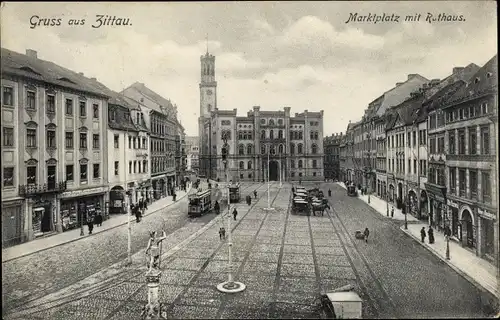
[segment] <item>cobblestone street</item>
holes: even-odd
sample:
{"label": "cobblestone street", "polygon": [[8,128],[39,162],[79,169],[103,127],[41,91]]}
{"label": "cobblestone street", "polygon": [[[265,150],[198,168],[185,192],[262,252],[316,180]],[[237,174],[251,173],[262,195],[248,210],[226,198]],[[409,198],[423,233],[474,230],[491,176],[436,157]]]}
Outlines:
{"label": "cobblestone street", "polygon": [[[227,279],[227,243],[219,239],[218,230],[222,223],[218,217],[210,227],[178,251],[162,260],[160,299],[165,306],[168,318],[310,318],[319,317],[311,305],[319,292],[327,292],[350,283],[363,299],[363,318],[408,318],[481,316],[480,303],[476,300],[477,289],[403,233],[393,221],[385,220],[358,199],[347,197],[344,189],[334,184],[322,185],[333,190],[331,201],[334,211],[323,216],[305,216],[292,214],[288,211],[291,184],[284,184],[281,190],[275,182],[271,188],[272,211],[263,210],[267,205],[266,184],[258,189],[260,199],[250,207],[243,203],[237,204],[239,215],[233,225],[233,268],[235,280],[246,283],[246,291],[232,295],[220,293],[215,286]],[[145,284],[143,261],[138,255],[132,267],[122,268],[124,275],[110,282],[107,287],[99,288],[78,299],[39,305],[29,311],[6,318],[40,319],[138,319],[142,308],[147,302],[147,288]],[[354,230],[363,230],[365,226],[369,226],[372,236],[367,244],[353,238]]]}

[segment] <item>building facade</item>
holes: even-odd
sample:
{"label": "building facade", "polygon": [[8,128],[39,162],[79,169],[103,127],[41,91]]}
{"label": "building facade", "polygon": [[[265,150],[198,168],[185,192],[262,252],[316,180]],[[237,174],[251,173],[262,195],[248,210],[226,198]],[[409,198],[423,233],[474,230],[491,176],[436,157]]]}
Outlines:
{"label": "building facade", "polygon": [[187,168],[186,170],[198,173],[199,169],[199,138],[196,136],[186,136],[186,146],[187,154],[186,158]]}
{"label": "building facade", "polygon": [[105,217],[108,190],[107,183],[107,159],[105,149],[107,145],[107,95],[90,79],[50,62],[39,59],[36,51],[27,50],[25,55],[2,48],[2,134],[3,138],[2,155],[2,242],[4,247],[33,239],[37,236],[53,232],[61,232],[80,225],[81,221],[86,221],[87,213],[100,211]]}
{"label": "building facade", "polygon": [[176,173],[176,139],[179,128],[177,118],[177,107],[168,100],[162,97],[141,83],[136,82],[127,88],[123,90],[122,94],[140,107],[144,115],[144,120],[150,131],[150,167],[151,179],[152,201],[157,200],[168,195],[172,195],[177,182]]}
{"label": "building facade", "polygon": [[324,146],[324,171],[325,179],[332,179],[340,180],[340,146],[343,139],[343,133],[339,134],[333,134],[324,138],[323,140]]}
{"label": "building facade", "polygon": [[445,134],[444,138],[447,154],[446,158],[447,188],[445,224],[451,228],[453,238],[460,242],[462,246],[473,251],[479,256],[495,264],[498,263],[499,230],[498,219],[497,156],[498,151],[496,141],[493,137],[498,137],[498,93],[497,89],[498,73],[497,55],[485,64],[469,81],[454,93],[443,108],[445,124]]}
{"label": "building facade", "polygon": [[186,174],[187,161],[186,157],[187,157],[186,149],[185,132],[184,128],[178,121],[177,126],[177,131],[175,137],[175,147],[176,145],[175,154],[176,180],[175,185],[178,186],[182,186],[185,184]]}

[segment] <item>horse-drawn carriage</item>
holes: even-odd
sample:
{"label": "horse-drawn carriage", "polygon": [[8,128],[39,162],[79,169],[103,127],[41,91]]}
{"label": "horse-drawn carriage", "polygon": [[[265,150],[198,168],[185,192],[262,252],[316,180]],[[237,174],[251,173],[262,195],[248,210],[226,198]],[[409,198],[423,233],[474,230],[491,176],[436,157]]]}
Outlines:
{"label": "horse-drawn carriage", "polygon": [[310,215],[311,207],[310,208],[310,203],[306,200],[300,197],[297,197],[292,200],[292,212],[296,213],[300,212],[304,212],[308,215]]}
{"label": "horse-drawn carriage", "polygon": [[356,187],[354,185],[351,185],[347,186],[347,195],[350,196],[355,196],[353,197],[357,196],[357,194]]}

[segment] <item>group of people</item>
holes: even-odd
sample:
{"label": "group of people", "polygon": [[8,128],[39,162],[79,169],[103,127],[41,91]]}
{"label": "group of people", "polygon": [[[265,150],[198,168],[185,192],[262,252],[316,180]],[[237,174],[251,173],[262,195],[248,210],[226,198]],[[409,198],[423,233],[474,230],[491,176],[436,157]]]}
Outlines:
{"label": "group of people", "polygon": [[147,210],[147,201],[146,201],[142,198],[141,198],[138,203],[134,204],[132,203],[130,206],[131,214],[135,215],[136,219],[137,224],[138,223],[140,222],[145,210]]}
{"label": "group of people", "polygon": [[96,212],[98,213],[94,214],[87,213],[87,218],[88,234],[91,235],[95,224],[97,226],[102,226],[103,218],[101,212]]}
{"label": "group of people", "polygon": [[429,239],[429,244],[433,244],[435,240],[434,237],[434,232],[432,227],[430,225],[427,232],[427,235],[426,232],[425,227],[422,227],[421,232],[420,230],[421,237],[421,241],[423,244],[428,233]]}
{"label": "group of people", "polygon": [[[246,197],[246,201],[249,206],[251,205],[252,198],[251,195],[247,195]],[[255,190],[254,189],[253,194],[255,199],[257,199],[257,191]]]}

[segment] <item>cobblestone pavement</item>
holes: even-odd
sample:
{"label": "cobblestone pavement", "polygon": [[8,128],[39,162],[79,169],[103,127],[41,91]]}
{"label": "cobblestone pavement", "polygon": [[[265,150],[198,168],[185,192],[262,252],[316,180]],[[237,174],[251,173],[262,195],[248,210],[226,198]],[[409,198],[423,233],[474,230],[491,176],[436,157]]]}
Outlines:
{"label": "cobblestone pavement", "polygon": [[[312,305],[316,295],[350,283],[363,299],[363,318],[399,318],[459,316],[482,316],[476,296],[477,290],[439,260],[401,233],[393,222],[384,220],[358,199],[347,197],[343,188],[328,184],[333,192],[332,201],[335,212],[324,216],[304,216],[292,214],[288,210],[291,186],[287,183],[280,190],[275,182],[271,188],[272,206],[277,210],[265,211],[267,196],[261,198],[250,207],[242,203],[237,205],[239,214],[233,226],[233,268],[235,280],[245,283],[248,289],[240,293],[231,295],[220,293],[215,285],[227,280],[227,243],[219,240],[218,231],[222,221],[216,223],[180,250],[162,262],[160,298],[170,319],[221,318],[318,318]],[[147,289],[143,270],[136,266],[139,276],[125,277],[104,289],[93,292],[88,296],[43,309],[29,315],[24,314],[21,319],[138,319],[142,308],[147,302]],[[372,230],[369,244],[353,239],[353,232],[366,226]]]}
{"label": "cobblestone pavement", "polygon": [[[16,308],[25,306],[39,299],[62,289],[125,259],[127,255],[127,226],[125,225],[83,239],[2,263],[2,311],[3,315]],[[170,236],[169,241],[165,241],[167,250],[200,228],[214,218],[215,214],[209,214],[199,218],[191,219],[187,217],[187,197],[165,209],[144,217],[140,223],[132,222],[132,252],[135,253],[146,246],[150,230],[165,230]],[[112,273],[114,278],[119,279],[134,276],[136,270],[121,268]],[[254,189],[255,185],[243,184],[242,189]],[[144,255],[139,258],[144,262]]]}

